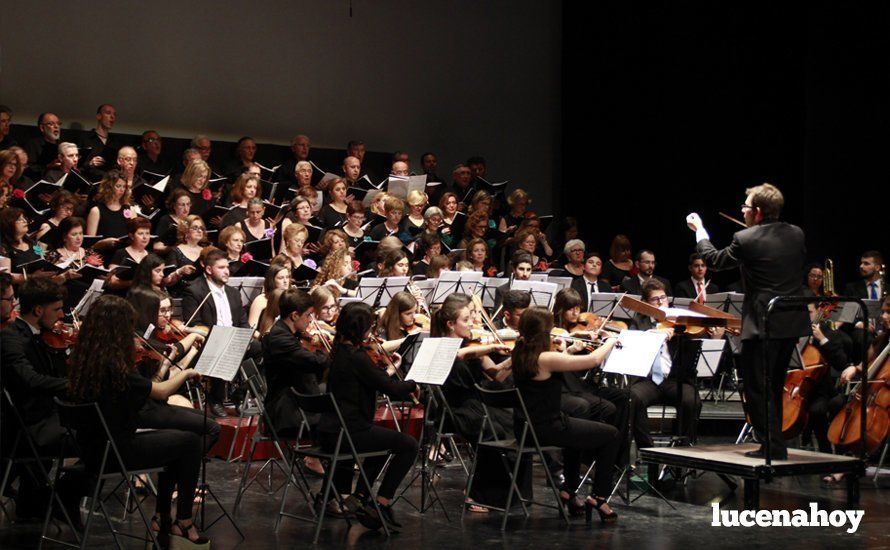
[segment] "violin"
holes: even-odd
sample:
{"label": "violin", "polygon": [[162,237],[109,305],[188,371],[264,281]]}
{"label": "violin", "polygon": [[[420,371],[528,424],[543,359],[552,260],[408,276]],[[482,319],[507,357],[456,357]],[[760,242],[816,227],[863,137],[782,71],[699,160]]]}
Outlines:
{"label": "violin", "polygon": [[577,321],[569,326],[567,330],[571,333],[582,331],[599,331],[599,330],[618,333],[622,330],[628,329],[628,325],[624,321],[605,320],[595,313],[589,312],[582,312],[579,316]]}
{"label": "violin", "polygon": [[[395,367],[391,355],[384,350],[381,340],[372,333],[365,342],[362,343],[362,348],[374,365],[383,370],[389,371],[391,369],[394,373],[397,379],[404,381],[404,377],[399,369]],[[416,394],[412,392],[411,396],[412,402],[416,405],[421,405]]]}
{"label": "violin", "polygon": [[[857,386],[853,397],[835,417],[829,426],[828,438],[831,443],[843,449],[859,451],[864,447],[869,454],[877,451],[890,432],[890,360],[890,344],[887,344],[882,351],[872,362],[868,369],[866,383],[870,384],[867,402],[863,405],[861,386]],[[861,419],[863,406],[866,406],[866,417],[865,442],[862,441]]]}
{"label": "violin", "polygon": [[41,332],[41,339],[51,350],[60,351],[64,351],[76,344],[78,332],[76,328],[72,325],[68,325],[60,320],[56,322],[51,330],[47,331],[45,330]]}

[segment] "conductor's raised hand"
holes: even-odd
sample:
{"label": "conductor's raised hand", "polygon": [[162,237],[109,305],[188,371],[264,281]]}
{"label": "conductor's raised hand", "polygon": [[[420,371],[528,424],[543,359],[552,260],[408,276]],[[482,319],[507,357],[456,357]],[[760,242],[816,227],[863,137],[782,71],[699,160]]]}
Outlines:
{"label": "conductor's raised hand", "polygon": [[697,213],[694,212],[687,215],[686,219],[687,225],[692,232],[696,232],[704,226],[700,217]]}

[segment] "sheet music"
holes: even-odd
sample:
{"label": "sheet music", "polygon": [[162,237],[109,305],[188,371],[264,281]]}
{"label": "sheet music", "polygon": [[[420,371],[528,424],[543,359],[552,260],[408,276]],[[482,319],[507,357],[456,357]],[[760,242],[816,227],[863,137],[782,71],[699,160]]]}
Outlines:
{"label": "sheet music", "polygon": [[722,339],[702,339],[698,341],[701,343],[701,352],[696,367],[697,376],[701,378],[709,378],[714,376],[718,367],[726,344],[726,340]]}
{"label": "sheet music", "polygon": [[665,341],[667,336],[664,332],[624,330],[619,335],[619,340],[623,346],[613,348],[603,368],[603,372],[644,377],[648,377],[656,357],[660,353],[661,347]]}
{"label": "sheet music", "polygon": [[388,277],[378,278],[364,278],[359,281],[359,286],[357,290],[357,296],[364,302],[373,307],[378,300],[377,307],[385,307],[391,300],[393,295],[400,291],[404,290],[411,277]]}
{"label": "sheet music", "polygon": [[487,308],[495,308],[495,297],[497,288],[509,282],[509,278],[487,277],[489,278],[484,277],[479,281],[482,285],[482,296],[483,306]]}
{"label": "sheet music", "polygon": [[530,273],[528,281],[547,282],[548,274],[543,272],[538,272],[534,273]]}
{"label": "sheet music", "polygon": [[558,289],[557,292],[562,290],[566,288],[570,288],[573,279],[570,277],[554,276],[548,275],[545,282],[553,283],[557,285]]}
{"label": "sheet music", "polygon": [[212,326],[207,340],[204,344],[196,365],[194,369],[203,376],[229,381],[233,380],[238,371],[244,355],[249,345],[254,331],[249,328]]}
{"label": "sheet music", "polygon": [[425,338],[422,343],[409,372],[405,379],[420,383],[441,386],[447,378],[452,368],[458,351],[463,343],[461,338]]}
{"label": "sheet music", "polygon": [[541,306],[552,309],[554,298],[557,292],[557,285],[553,283],[534,281],[529,280],[525,281],[518,280],[514,280],[512,285],[511,290],[520,290],[529,292],[531,295],[532,305]]}
{"label": "sheet music", "polygon": [[482,273],[474,271],[441,271],[433,296],[433,299],[428,301],[431,304],[441,304],[450,295],[456,293],[463,293],[469,295],[474,295],[478,292],[479,284],[482,278]]}

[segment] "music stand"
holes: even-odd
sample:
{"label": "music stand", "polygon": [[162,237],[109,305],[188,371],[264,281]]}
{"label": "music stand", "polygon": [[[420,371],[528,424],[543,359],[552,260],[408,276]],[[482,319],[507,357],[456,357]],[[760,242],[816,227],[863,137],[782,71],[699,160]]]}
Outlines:
{"label": "music stand", "polygon": [[486,308],[495,308],[496,289],[506,284],[511,280],[509,278],[489,277],[483,277],[480,281],[482,285],[481,291],[483,306]]}
{"label": "music stand", "polygon": [[553,276],[547,275],[546,282],[552,283],[556,284],[558,288],[557,291],[560,291],[567,288],[570,288],[573,280],[572,277]]}
{"label": "music stand", "polygon": [[440,275],[433,297],[429,304],[441,304],[450,295],[456,293],[462,293],[470,296],[475,295],[479,286],[483,275],[481,272],[469,271],[464,272],[454,271],[443,271]]}
{"label": "music stand", "polygon": [[[230,383],[238,373],[243,357],[247,350],[253,335],[253,329],[249,328],[212,326],[194,368],[203,377],[219,379]],[[244,535],[238,526],[211,489],[206,477],[206,468],[207,460],[205,456],[202,462],[201,479],[197,489],[202,496],[199,506],[200,529],[204,532],[225,516],[244,541]],[[208,496],[212,498],[222,513],[208,525],[206,521],[206,502]],[[203,409],[203,422],[206,427],[208,415],[206,405]],[[202,432],[202,448],[206,450],[206,430]],[[206,388],[201,387],[206,403]],[[180,498],[189,498],[189,495],[180,495]]]}
{"label": "music stand", "polygon": [[264,277],[231,277],[228,282],[228,286],[237,287],[241,299],[242,307],[249,307],[255,298],[263,292]]}
{"label": "music stand", "polygon": [[[461,338],[425,338],[421,344],[411,368],[405,377],[405,381],[412,381],[426,388],[424,410],[428,411],[432,410],[434,394],[441,391],[441,387],[447,379],[453,366],[462,342]],[[430,468],[430,448],[436,434],[431,432],[425,420],[422,431],[420,454],[421,467],[398,496],[404,499],[422,515],[438,502],[447,520],[451,520],[433,482],[434,468]],[[421,498],[419,506],[412,504],[404,495],[407,490],[419,477],[421,481]],[[443,423],[441,418],[436,429],[441,430]],[[429,501],[429,492],[433,493],[433,498]]]}
{"label": "music stand", "polygon": [[526,281],[518,280],[514,280],[510,290],[518,290],[530,292],[532,305],[545,307],[552,310],[554,298],[557,292],[557,285],[552,283],[528,280]]}
{"label": "music stand", "polygon": [[[622,293],[595,293],[590,295],[589,311],[602,317],[606,317],[614,309],[613,318],[618,319],[629,320],[633,318],[633,311],[621,305],[620,298],[626,295]],[[628,297],[639,300],[640,296],[636,295],[626,294]]]}
{"label": "music stand", "polygon": [[403,291],[410,280],[410,277],[367,277],[360,280],[356,295],[365,303],[375,308],[387,306],[396,292]]}

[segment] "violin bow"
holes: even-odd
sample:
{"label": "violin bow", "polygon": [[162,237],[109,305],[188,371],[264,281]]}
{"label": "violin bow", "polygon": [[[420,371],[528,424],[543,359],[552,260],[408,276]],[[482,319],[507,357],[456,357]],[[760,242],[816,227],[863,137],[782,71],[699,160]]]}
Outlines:
{"label": "violin bow", "polygon": [[620,305],[621,301],[627,294],[625,291],[618,299],[613,307],[607,316],[603,321],[600,326],[594,334],[593,337],[594,338],[598,337],[606,325],[611,319],[613,315],[617,309]]}

